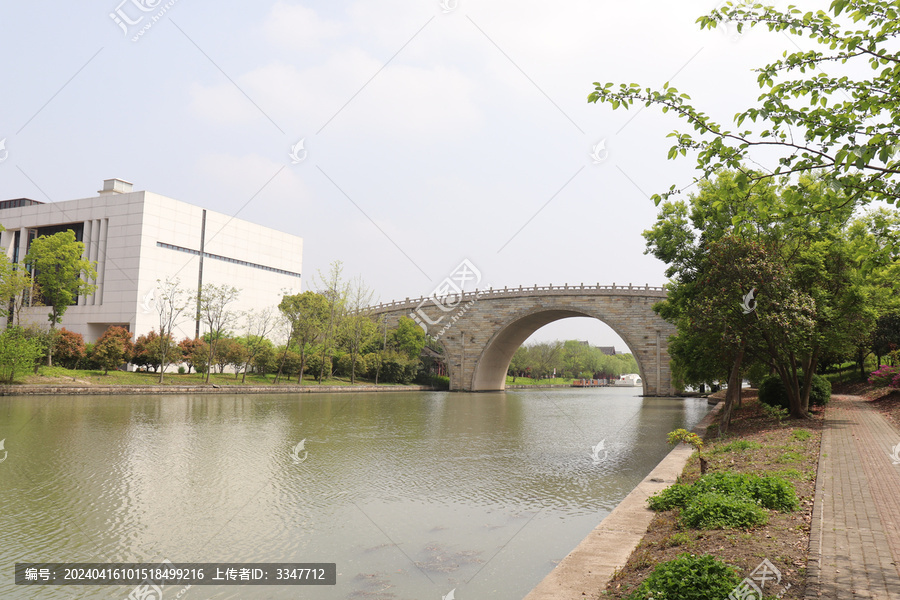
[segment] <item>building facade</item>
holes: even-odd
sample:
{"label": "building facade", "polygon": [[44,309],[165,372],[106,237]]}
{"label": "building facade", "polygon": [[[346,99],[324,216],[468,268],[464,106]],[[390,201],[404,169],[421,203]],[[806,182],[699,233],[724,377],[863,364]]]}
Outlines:
{"label": "building facade", "polygon": [[[178,279],[181,287],[194,295],[202,284],[229,285],[240,289],[239,299],[228,308],[236,311],[276,307],[284,293],[298,293],[301,289],[302,238],[147,191],[133,191],[132,184],[118,179],[106,180],[99,196],[56,203],[42,203],[24,198],[0,201],[0,223],[5,229],[0,235],[0,245],[13,262],[23,261],[33,238],[71,229],[85,245],[85,257],[97,264],[96,292],[80,298],[65,313],[61,326],[84,335],[86,342],[96,341],[110,325],[123,326],[138,336],[159,328],[155,294],[158,280]],[[202,324],[195,321],[194,309],[189,309],[175,334],[177,340],[204,332]],[[22,310],[21,323],[47,324],[48,307],[31,306]]]}

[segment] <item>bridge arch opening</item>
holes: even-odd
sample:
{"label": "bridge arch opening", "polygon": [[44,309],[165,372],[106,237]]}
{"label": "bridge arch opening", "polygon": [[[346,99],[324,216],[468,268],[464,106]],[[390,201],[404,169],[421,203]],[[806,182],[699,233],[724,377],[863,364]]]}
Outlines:
{"label": "bridge arch opening", "polygon": [[590,311],[559,307],[545,306],[517,315],[501,325],[484,348],[477,360],[472,378],[470,389],[487,391],[505,389],[507,372],[514,353],[524,343],[537,331],[548,324],[564,319],[575,317],[588,317],[599,321],[610,328],[620,338],[637,362],[645,394],[647,393],[647,379],[640,356],[634,352],[634,345],[625,334],[600,314],[594,314]]}

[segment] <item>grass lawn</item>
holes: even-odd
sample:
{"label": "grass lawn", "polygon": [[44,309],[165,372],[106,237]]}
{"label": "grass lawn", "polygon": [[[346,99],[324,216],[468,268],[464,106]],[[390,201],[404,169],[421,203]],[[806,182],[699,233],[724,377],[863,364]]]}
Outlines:
{"label": "grass lawn", "polygon": [[[20,378],[17,383],[33,385],[70,385],[74,386],[93,385],[112,385],[131,386],[158,385],[159,373],[131,372],[111,370],[105,376],[102,370],[72,370],[56,366],[52,367],[40,366],[37,373]],[[236,379],[234,373],[212,373],[208,384],[222,386],[246,386],[274,385],[275,374],[248,374],[243,385],[240,374]],[[176,372],[166,372],[163,385],[170,386],[197,386],[206,385],[205,375],[195,373],[187,374],[180,374]],[[332,378],[324,381],[321,386],[350,386],[349,378]],[[277,385],[298,385],[296,376],[287,378],[283,376]],[[314,377],[307,375],[302,384],[312,386],[319,385]],[[357,378],[356,385],[374,385],[373,382]],[[399,385],[378,383],[380,385]]]}

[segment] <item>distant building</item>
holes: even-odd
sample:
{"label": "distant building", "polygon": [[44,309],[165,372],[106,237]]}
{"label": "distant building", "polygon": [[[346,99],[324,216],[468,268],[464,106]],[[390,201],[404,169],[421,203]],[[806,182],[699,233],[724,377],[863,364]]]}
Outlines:
{"label": "distant building", "polygon": [[[146,191],[133,191],[131,183],[118,179],[109,179],[95,197],[52,203],[44,203],[24,198],[0,201],[0,223],[5,229],[0,235],[0,245],[14,262],[22,261],[35,237],[71,229],[85,245],[85,257],[97,263],[97,290],[89,296],[82,296],[65,313],[61,326],[84,335],[86,341],[94,341],[111,325],[123,326],[138,336],[158,327],[158,316],[153,306],[156,281],[178,276],[183,288],[194,294],[202,284],[227,284],[242,290],[239,299],[232,307],[236,310],[277,306],[283,293],[298,293],[301,288],[302,238]],[[22,322],[47,324],[48,307],[33,306],[22,310]],[[176,338],[192,337],[203,330],[190,309],[189,316],[175,333]]]}
{"label": "distant building", "polygon": [[606,355],[610,356],[614,356],[616,355],[616,351],[614,347],[600,347],[598,346],[597,348]]}

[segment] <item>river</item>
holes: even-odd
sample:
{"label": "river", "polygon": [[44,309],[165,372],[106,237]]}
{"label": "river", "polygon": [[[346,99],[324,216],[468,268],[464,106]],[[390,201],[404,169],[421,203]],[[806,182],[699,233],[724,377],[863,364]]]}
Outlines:
{"label": "river", "polygon": [[[639,398],[639,388],[514,390],[498,393],[402,392],[398,393],[162,396],[53,396],[0,398],[0,440],[5,439],[6,460],[0,463],[0,598],[127,598],[134,586],[15,586],[13,572],[15,562],[318,562],[337,563],[336,586],[194,586],[178,597],[186,600],[256,598],[411,600],[454,598],[458,600],[522,598],[618,504],[670,449],[664,435],[675,428],[694,426],[709,410],[704,399]],[[162,600],[174,599],[180,591],[169,587]],[[603,440],[595,461],[591,449]]]}

